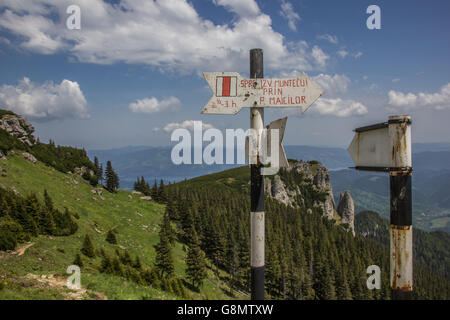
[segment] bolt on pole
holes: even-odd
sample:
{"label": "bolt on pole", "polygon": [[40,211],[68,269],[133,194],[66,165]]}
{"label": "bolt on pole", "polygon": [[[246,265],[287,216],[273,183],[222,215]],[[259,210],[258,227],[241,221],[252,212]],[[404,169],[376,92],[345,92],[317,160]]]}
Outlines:
{"label": "bolt on pole", "polygon": [[[265,263],[265,226],[264,203],[264,178],[261,172],[262,165],[259,145],[260,141],[261,133],[264,128],[264,107],[250,107],[250,128],[258,132],[256,160],[256,164],[250,164],[251,176],[251,214],[250,218],[251,232],[251,300],[264,300],[264,285],[265,277],[264,273]],[[264,78],[263,63],[263,49],[252,49],[250,52],[250,79]]]}
{"label": "bolt on pole", "polygon": [[392,293],[392,299],[397,300],[408,300],[412,298],[413,288],[413,246],[412,223],[412,184],[411,141],[411,116],[391,116],[388,122],[392,153],[392,167],[397,169],[390,172],[390,278]]}

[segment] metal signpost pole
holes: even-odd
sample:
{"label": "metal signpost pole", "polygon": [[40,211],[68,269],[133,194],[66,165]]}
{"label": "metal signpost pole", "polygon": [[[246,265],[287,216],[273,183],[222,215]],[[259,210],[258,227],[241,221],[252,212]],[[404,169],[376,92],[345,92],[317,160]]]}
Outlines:
{"label": "metal signpost pole", "polygon": [[413,282],[413,247],[412,224],[412,190],[411,141],[410,116],[394,116],[389,118],[389,131],[391,140],[393,168],[390,172],[390,280],[392,292],[392,299],[397,300],[408,300],[412,298]]}
{"label": "metal signpost pole", "polygon": [[411,143],[411,117],[407,115],[391,116],[387,122],[380,123],[355,129],[355,135],[348,149],[355,164],[355,169],[368,171],[389,172],[390,176],[390,283],[392,291],[392,298],[396,300],[411,299],[413,291],[413,252],[411,180],[412,176]]}
{"label": "metal signpost pole", "polygon": [[[265,254],[265,227],[264,204],[264,178],[261,172],[262,165],[259,150],[259,144],[261,141],[261,133],[264,128],[264,107],[250,107],[250,128],[257,132],[257,140],[256,163],[250,165],[251,175],[251,213],[250,217],[251,233],[251,300],[264,300],[264,276]],[[252,49],[250,52],[250,79],[264,78],[263,63],[263,49]]]}

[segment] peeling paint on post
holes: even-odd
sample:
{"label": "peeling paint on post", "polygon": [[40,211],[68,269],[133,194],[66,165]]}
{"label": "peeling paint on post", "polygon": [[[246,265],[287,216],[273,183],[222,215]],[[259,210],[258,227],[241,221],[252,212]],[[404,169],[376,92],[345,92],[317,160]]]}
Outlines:
{"label": "peeling paint on post", "polygon": [[392,299],[397,300],[412,299],[413,283],[413,242],[412,219],[412,180],[411,145],[411,121],[410,116],[395,116],[389,118],[389,132],[392,161],[391,167],[402,168],[401,170],[390,171],[390,278],[392,293]]}

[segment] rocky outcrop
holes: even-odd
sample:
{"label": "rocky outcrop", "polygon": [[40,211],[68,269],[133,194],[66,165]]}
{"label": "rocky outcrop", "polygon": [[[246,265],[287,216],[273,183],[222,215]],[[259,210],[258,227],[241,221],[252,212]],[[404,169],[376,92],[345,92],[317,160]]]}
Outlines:
{"label": "rocky outcrop", "polygon": [[273,182],[271,186],[271,193],[274,198],[279,201],[287,205],[292,205],[292,201],[288,195],[286,191],[286,187],[279,175],[276,175],[273,180]]}
{"label": "rocky outcrop", "polygon": [[293,165],[292,169],[304,175],[306,181],[310,181],[314,187],[323,192],[326,193],[325,201],[316,202],[315,206],[322,208],[323,215],[330,219],[334,217],[335,208],[335,204],[332,187],[330,179],[330,175],[328,169],[319,162],[307,162],[299,161]]}
{"label": "rocky outcrop", "polygon": [[330,175],[328,169],[321,165],[317,167],[317,170],[313,180],[314,185],[320,190],[327,193],[326,200],[318,205],[323,209],[324,215],[329,219],[333,219],[335,208],[335,203],[333,195],[332,186],[330,180]]}
{"label": "rocky outcrop", "polygon": [[[303,175],[304,179],[303,183],[312,185],[316,189],[326,194],[324,201],[316,201],[315,206],[322,208],[323,215],[330,219],[334,218],[335,206],[329,172],[327,168],[317,162],[304,162],[300,161],[293,163],[292,162],[288,172],[294,170]],[[287,205],[294,206],[304,204],[297,201],[303,201],[301,189],[302,189],[302,185],[286,186],[279,175],[275,175],[273,179],[265,178],[265,193],[270,196]]]}
{"label": "rocky outcrop", "polygon": [[36,144],[36,140],[33,134],[35,130],[33,126],[24,118],[18,115],[13,115],[7,114],[0,118],[0,129],[4,130],[10,134],[16,137],[25,144],[31,147]]}
{"label": "rocky outcrop", "polygon": [[354,203],[352,198],[349,192],[348,191],[343,194],[341,193],[338,207],[337,211],[339,215],[341,218],[342,224],[347,225],[348,225],[349,230],[355,235],[354,219],[355,219],[354,212]]}
{"label": "rocky outcrop", "polygon": [[86,168],[88,167],[82,166],[84,167],[78,167],[74,168],[74,170],[75,174],[82,175],[86,173],[87,172],[88,172],[90,176],[94,176],[94,174],[95,174],[93,170]]}
{"label": "rocky outcrop", "polygon": [[37,161],[37,160],[32,154],[25,152],[22,153],[22,154],[24,158],[33,163],[36,163]]}

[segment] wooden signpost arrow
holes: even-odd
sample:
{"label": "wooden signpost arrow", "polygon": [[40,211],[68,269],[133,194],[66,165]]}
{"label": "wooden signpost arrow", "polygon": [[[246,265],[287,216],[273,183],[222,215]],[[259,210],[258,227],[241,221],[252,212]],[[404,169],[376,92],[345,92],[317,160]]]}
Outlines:
{"label": "wooden signpost arrow", "polygon": [[[243,108],[250,108],[250,129],[257,135],[252,137],[255,143],[250,144],[252,150],[246,152],[251,155],[252,162],[249,160],[251,175],[251,215],[250,219],[251,239],[251,300],[264,300],[265,234],[264,199],[264,174],[274,174],[278,171],[278,167],[289,166],[281,143],[284,133],[287,117],[272,122],[265,131],[264,122],[264,108],[275,108],[298,107],[304,113],[324,92],[315,82],[304,73],[299,77],[283,79],[265,79],[263,69],[263,49],[251,49],[250,54],[250,79],[244,78],[237,72],[207,72],[203,74],[211,89],[213,94],[201,113],[206,114],[236,114]],[[275,169],[263,167],[263,159],[277,157]],[[269,146],[269,154],[260,154],[261,145],[265,140]],[[278,134],[278,141],[272,141],[272,131]],[[267,139],[261,139],[265,134]]]}
{"label": "wooden signpost arrow", "polygon": [[213,95],[202,111],[203,114],[235,114],[239,112],[241,108],[259,107],[272,108],[300,107],[303,114],[324,92],[315,82],[304,73],[300,77],[283,79],[273,78],[261,78],[249,79],[241,77],[240,73],[232,72],[205,72],[203,74],[213,93]]}

